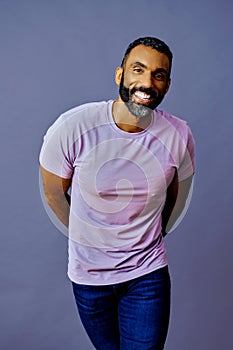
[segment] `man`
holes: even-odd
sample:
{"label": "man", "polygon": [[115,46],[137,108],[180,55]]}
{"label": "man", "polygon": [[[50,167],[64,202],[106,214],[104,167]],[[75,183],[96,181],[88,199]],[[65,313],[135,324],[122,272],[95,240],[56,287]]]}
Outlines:
{"label": "man", "polygon": [[[69,258],[68,275],[72,282],[73,290],[81,320],[95,348],[100,350],[163,349],[168,328],[170,305],[170,280],[164,242],[164,236],[181,215],[188,197],[193,175],[193,139],[187,123],[156,108],[169,90],[172,59],[172,54],[168,46],[158,38],[146,37],[135,40],[127,49],[121,65],[116,70],[115,80],[119,88],[119,98],[114,101],[91,103],[80,106],[61,115],[46,134],[40,156],[41,169],[46,200],[61,222],[69,228]],[[70,187],[71,203],[66,195]]]}

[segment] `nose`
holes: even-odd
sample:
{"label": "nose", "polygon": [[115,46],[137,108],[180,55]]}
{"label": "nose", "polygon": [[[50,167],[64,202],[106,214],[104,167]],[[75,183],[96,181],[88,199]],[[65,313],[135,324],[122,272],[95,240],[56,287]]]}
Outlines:
{"label": "nose", "polygon": [[143,86],[147,88],[151,88],[153,84],[152,77],[152,76],[150,72],[145,72],[141,78],[141,83]]}

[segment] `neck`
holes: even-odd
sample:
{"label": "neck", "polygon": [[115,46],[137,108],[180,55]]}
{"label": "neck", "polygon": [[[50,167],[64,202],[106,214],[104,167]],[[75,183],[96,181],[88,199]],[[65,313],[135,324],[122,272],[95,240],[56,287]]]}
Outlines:
{"label": "neck", "polygon": [[112,110],[113,116],[115,123],[118,127],[124,131],[134,133],[142,131],[146,129],[150,123],[151,121],[152,115],[142,118],[134,116],[136,115],[131,114],[124,102],[119,98],[118,99],[114,101]]}

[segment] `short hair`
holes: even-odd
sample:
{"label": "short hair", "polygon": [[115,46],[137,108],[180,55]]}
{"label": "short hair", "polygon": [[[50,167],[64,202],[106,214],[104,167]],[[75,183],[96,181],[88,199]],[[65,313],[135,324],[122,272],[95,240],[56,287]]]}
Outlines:
{"label": "short hair", "polygon": [[143,45],[149,47],[158,51],[159,52],[164,54],[168,57],[170,65],[170,70],[169,74],[171,71],[172,61],[173,55],[170,49],[166,43],[159,39],[155,37],[141,37],[131,42],[127,48],[122,61],[121,66],[123,68],[128,56],[133,48],[139,45]]}

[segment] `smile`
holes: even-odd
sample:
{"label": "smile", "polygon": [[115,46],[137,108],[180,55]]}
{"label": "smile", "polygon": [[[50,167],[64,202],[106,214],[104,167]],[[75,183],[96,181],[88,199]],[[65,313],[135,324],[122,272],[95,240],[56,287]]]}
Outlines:
{"label": "smile", "polygon": [[143,100],[149,100],[151,96],[145,93],[140,91],[136,91],[134,95],[139,98]]}
{"label": "smile", "polygon": [[151,95],[144,92],[138,91],[136,91],[133,95],[133,99],[134,101],[132,102],[141,103],[145,103],[145,104],[151,101]]}

